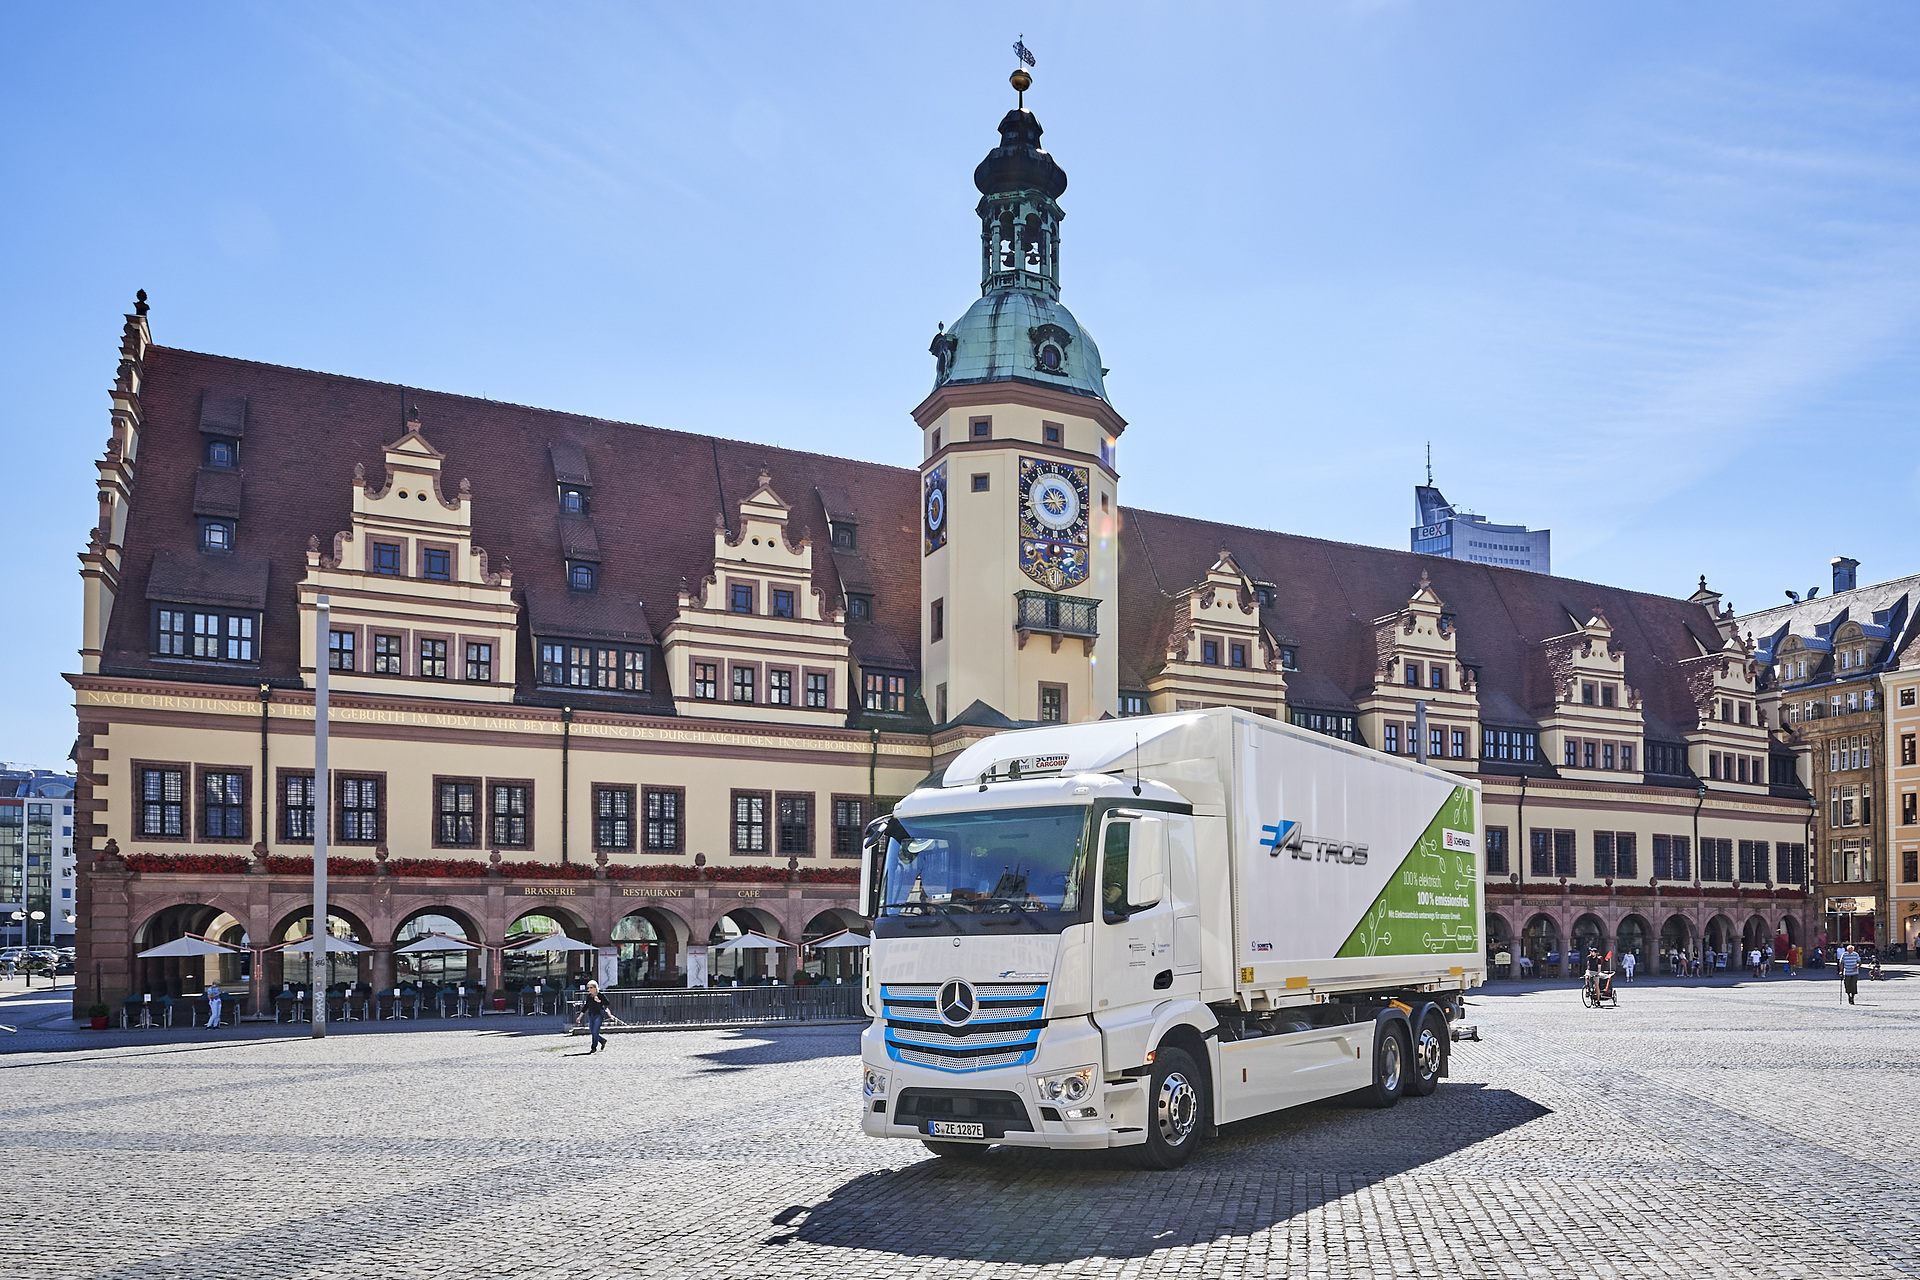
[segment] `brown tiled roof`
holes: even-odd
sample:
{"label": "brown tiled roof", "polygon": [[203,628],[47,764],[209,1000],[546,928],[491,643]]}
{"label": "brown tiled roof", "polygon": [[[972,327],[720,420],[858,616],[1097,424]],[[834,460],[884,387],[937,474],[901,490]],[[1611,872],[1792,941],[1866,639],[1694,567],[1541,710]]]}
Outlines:
{"label": "brown tiled roof", "polygon": [[[522,636],[568,629],[582,638],[653,640],[676,612],[679,581],[697,582],[711,572],[716,513],[732,528],[763,467],[795,505],[789,536],[814,539],[815,584],[831,611],[847,589],[874,593],[874,623],[848,628],[855,656],[912,671],[919,664],[919,480],[905,469],[207,355],[156,346],[148,351],[138,488],[129,524],[123,600],[164,599],[154,588],[246,594],[230,577],[251,563],[265,599],[264,676],[295,679],[298,627],[293,590],[305,571],[306,538],[350,527],[350,480],[357,461],[376,482],[383,470],[382,446],[401,435],[405,405],[420,406],[423,433],[444,455],[447,480],[472,479],[474,536],[498,567],[511,555],[516,591],[531,623]],[[1293,700],[1306,705],[1346,708],[1372,684],[1374,619],[1404,608],[1423,570],[1460,628],[1462,660],[1478,665],[1489,723],[1539,716],[1552,699],[1540,642],[1570,632],[1598,606],[1607,615],[1653,724],[1692,725],[1696,716],[1677,662],[1718,644],[1712,613],[1686,601],[1514,570],[1122,508],[1121,598],[1113,608],[1124,684],[1137,689],[1163,667],[1176,594],[1202,580],[1224,545],[1252,578],[1277,585],[1278,603],[1261,614],[1267,626],[1299,647],[1299,671],[1288,675]],[[241,425],[246,429],[237,553],[216,563],[198,554],[194,511],[202,419]],[[116,609],[102,662],[110,670],[150,669],[148,621],[140,609]],[[583,597],[565,591],[563,543],[584,552],[589,535],[601,561],[598,593]],[[555,479],[593,483],[592,523],[559,520]],[[830,550],[828,512],[858,522],[858,550]],[[530,644],[523,640],[523,692],[534,678]]]}
{"label": "brown tiled roof", "polygon": [[[187,542],[181,550],[163,547],[153,549],[145,582],[145,598],[151,601],[187,603],[256,611],[264,608],[268,602],[269,566],[267,559],[236,554],[199,554],[193,529],[189,528]],[[146,619],[140,618],[140,644],[144,650]]]}
{"label": "brown tiled roof", "polygon": [[[262,677],[289,682],[298,677],[295,585],[304,577],[309,534],[331,546],[333,533],[350,527],[353,467],[361,462],[374,483],[384,474],[383,446],[402,435],[404,407],[418,404],[424,435],[443,455],[449,493],[462,476],[472,479],[474,537],[497,570],[510,555],[517,597],[539,627],[550,616],[599,638],[651,636],[676,613],[678,583],[711,573],[716,512],[737,525],[739,502],[754,491],[763,465],[779,491],[792,496],[791,537],[811,532],[816,548],[814,581],[830,609],[840,606],[842,588],[828,553],[822,487],[843,495],[861,524],[860,558],[872,592],[877,646],[917,667],[918,566],[917,477],[911,470],[513,405],[156,346],[147,351],[137,488],[127,530],[122,602],[167,598],[165,592],[216,592],[237,606],[242,593],[229,580],[242,565],[256,566],[265,609]],[[194,509],[203,420],[230,434],[243,424],[244,484],[234,556],[214,558],[199,554]],[[592,531],[601,559],[597,595],[567,599],[555,478],[559,469],[592,477]],[[113,616],[102,661],[109,671],[152,671],[148,620],[142,608],[122,607]],[[531,661],[522,664],[523,689],[531,689]],[[166,567],[150,582],[156,551]]]}

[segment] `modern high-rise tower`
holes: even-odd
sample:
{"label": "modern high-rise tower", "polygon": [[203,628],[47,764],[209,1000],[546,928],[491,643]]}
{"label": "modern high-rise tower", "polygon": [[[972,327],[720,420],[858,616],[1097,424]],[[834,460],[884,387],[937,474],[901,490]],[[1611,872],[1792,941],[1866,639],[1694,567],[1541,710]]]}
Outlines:
{"label": "modern high-rise tower", "polygon": [[1526,526],[1493,524],[1484,516],[1455,508],[1429,480],[1428,484],[1415,487],[1416,524],[1411,530],[1411,551],[1478,563],[1550,573],[1550,530],[1529,530]]}

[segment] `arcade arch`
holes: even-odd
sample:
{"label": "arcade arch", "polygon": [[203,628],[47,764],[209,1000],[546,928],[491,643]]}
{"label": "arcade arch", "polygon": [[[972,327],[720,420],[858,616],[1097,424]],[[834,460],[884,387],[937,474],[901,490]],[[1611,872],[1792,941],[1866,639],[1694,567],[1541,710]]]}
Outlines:
{"label": "arcade arch", "polygon": [[[807,953],[804,966],[806,972],[814,978],[823,981],[856,981],[860,978],[862,948],[829,948]],[[863,918],[848,910],[831,908],[815,915],[802,930],[802,941],[807,944],[850,930],[856,933],[871,934]]]}
{"label": "arcade arch", "polygon": [[1560,938],[1559,926],[1550,914],[1540,913],[1532,917],[1525,926],[1521,939],[1520,954],[1529,963],[1519,966],[1523,975],[1546,976],[1551,964],[1556,970],[1559,962]]}
{"label": "arcade arch", "polygon": [[[510,990],[542,983],[583,983],[596,974],[597,951],[524,951],[511,949],[501,952],[502,973],[501,986]],[[570,911],[550,905],[544,905],[521,914],[507,926],[504,939],[507,946],[554,934],[562,934],[576,942],[591,943],[591,936],[586,924]]]}
{"label": "arcade arch", "polygon": [[398,954],[397,949],[431,935],[440,935],[477,944],[483,940],[479,928],[465,913],[449,907],[435,905],[416,910],[402,920],[392,937],[396,953],[392,956],[395,987],[408,983],[441,985],[473,983],[480,981],[482,952],[476,947]]}
{"label": "arcade arch", "polygon": [[[342,984],[356,984],[370,979],[372,952],[348,953],[326,951],[322,957],[282,950],[267,952],[268,978],[279,986],[312,986],[316,972],[322,976],[321,988],[327,990]],[[313,913],[309,905],[282,918],[269,934],[269,946],[301,942],[313,932]],[[327,915],[327,933],[333,937],[371,946],[371,936],[364,923],[351,913],[330,905]]]}

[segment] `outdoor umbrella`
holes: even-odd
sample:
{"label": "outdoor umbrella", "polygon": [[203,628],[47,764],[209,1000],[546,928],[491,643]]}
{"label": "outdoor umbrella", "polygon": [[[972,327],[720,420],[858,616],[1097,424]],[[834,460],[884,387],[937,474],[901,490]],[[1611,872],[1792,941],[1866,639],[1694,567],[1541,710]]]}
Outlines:
{"label": "outdoor umbrella", "polygon": [[241,949],[233,946],[211,942],[195,935],[187,935],[138,953],[138,958],[186,957],[230,954]]}
{"label": "outdoor umbrella", "polygon": [[575,940],[561,932],[537,937],[529,941],[508,944],[508,948],[522,953],[531,952],[555,952],[598,951],[597,946]]}
{"label": "outdoor umbrella", "polygon": [[868,936],[855,933],[850,930],[844,930],[840,933],[812,942],[809,946],[815,949],[868,948],[871,944],[871,940]]}
{"label": "outdoor umbrella", "polygon": [[772,938],[754,931],[750,932],[715,946],[715,950],[743,950],[748,949],[771,950],[790,947],[792,944]]}
{"label": "outdoor umbrella", "polygon": [[395,949],[395,954],[405,954],[456,951],[478,949],[478,944],[439,933],[430,933],[404,946]]}
{"label": "outdoor umbrella", "polygon": [[[324,950],[328,953],[359,953],[371,950],[369,946],[349,940],[327,935],[324,944]],[[310,936],[298,942],[286,945],[281,950],[292,953],[311,954],[314,950],[314,938]]]}

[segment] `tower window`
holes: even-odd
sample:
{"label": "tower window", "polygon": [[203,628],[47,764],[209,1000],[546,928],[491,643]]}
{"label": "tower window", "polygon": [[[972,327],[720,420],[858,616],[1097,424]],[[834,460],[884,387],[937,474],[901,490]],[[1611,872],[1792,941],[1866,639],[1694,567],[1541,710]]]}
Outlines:
{"label": "tower window", "polygon": [[210,552],[228,552],[232,550],[234,539],[234,526],[230,521],[210,520],[203,523],[202,538],[203,549]]}
{"label": "tower window", "polygon": [[1062,352],[1058,346],[1052,343],[1047,343],[1042,345],[1038,355],[1038,364],[1042,370],[1051,373],[1058,373],[1062,371],[1063,359]]}
{"label": "tower window", "polygon": [[990,474],[981,473],[972,475],[971,480],[971,491],[976,492],[990,492]]}
{"label": "tower window", "polygon": [[1063,441],[1063,429],[1059,424],[1045,423],[1043,427],[1043,439],[1046,444],[1060,445]]}
{"label": "tower window", "polygon": [[577,592],[593,592],[596,588],[596,566],[590,562],[570,561],[568,565],[568,585],[570,590]]}
{"label": "tower window", "polygon": [[872,619],[872,596],[864,594],[849,594],[847,616],[848,622],[868,624]]}
{"label": "tower window", "polygon": [[205,461],[207,466],[220,468],[234,468],[237,464],[237,442],[231,438],[211,437],[206,440]]}
{"label": "tower window", "polygon": [[560,503],[562,513],[575,516],[586,516],[589,512],[589,494],[583,489],[576,486],[563,486],[560,490]]}
{"label": "tower window", "polygon": [[944,636],[944,600],[937,600],[932,603],[930,611],[930,640],[936,642],[942,640]]}
{"label": "tower window", "polygon": [[986,439],[991,437],[992,431],[992,423],[991,418],[979,418],[971,420],[970,427],[970,433],[973,439]]}

